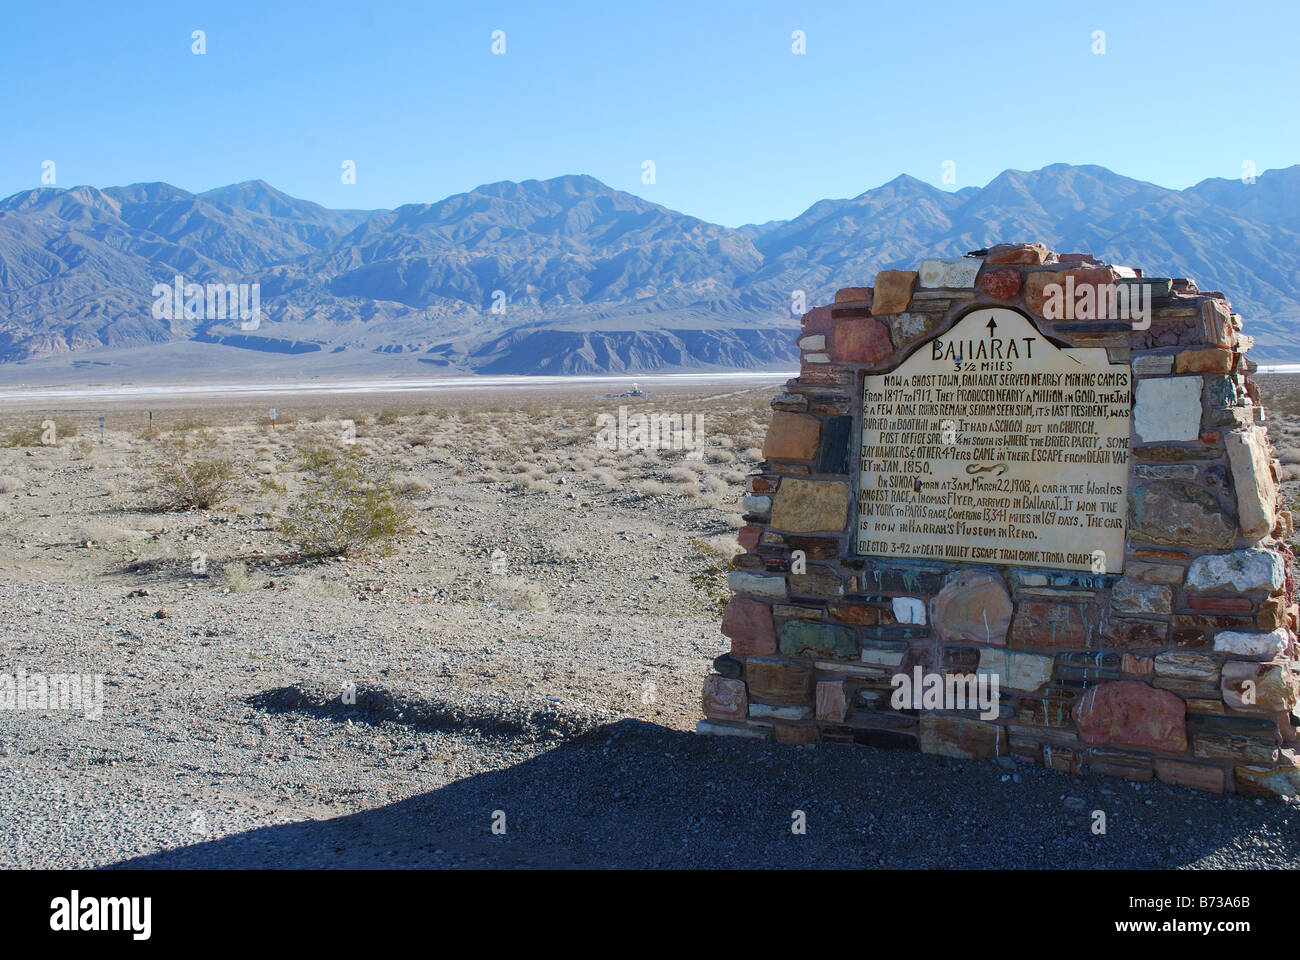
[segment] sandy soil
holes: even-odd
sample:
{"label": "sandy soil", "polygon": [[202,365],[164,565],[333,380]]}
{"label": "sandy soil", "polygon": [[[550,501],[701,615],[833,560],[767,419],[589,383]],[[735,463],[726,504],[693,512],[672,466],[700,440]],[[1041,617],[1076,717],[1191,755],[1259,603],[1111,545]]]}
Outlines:
{"label": "sandy soil", "polygon": [[[700,685],[712,658],[728,647],[717,627],[746,477],[757,468],[772,386],[732,385],[665,390],[649,400],[598,399],[592,387],[501,394],[278,400],[274,430],[264,408],[203,402],[148,413],[123,407],[11,412],[0,428],[36,431],[53,418],[57,442],[0,447],[0,672],[102,674],[103,716],[60,710],[0,711],[0,866],[1024,866],[1300,866],[1300,807],[1016,767],[827,745],[796,747],[695,736]],[[356,423],[356,444],[399,491],[412,526],[389,557],[298,562],[276,530],[276,519],[303,489],[300,450],[349,438],[344,419]],[[208,511],[155,512],[156,457],[167,437],[189,432],[238,464],[240,481],[229,502]],[[594,417],[620,406],[706,416],[706,455],[690,461],[679,451],[598,450]],[[808,834],[791,834],[793,810],[809,815]],[[1091,833],[1095,809],[1109,815],[1108,835]]]}

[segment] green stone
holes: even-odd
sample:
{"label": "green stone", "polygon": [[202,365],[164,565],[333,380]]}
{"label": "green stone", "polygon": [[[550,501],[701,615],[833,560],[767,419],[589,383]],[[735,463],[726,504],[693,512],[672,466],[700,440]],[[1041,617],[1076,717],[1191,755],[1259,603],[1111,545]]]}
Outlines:
{"label": "green stone", "polygon": [[827,656],[839,658],[854,658],[857,653],[857,645],[852,631],[845,627],[813,621],[797,620],[787,622],[782,628],[780,635],[780,651],[788,656]]}

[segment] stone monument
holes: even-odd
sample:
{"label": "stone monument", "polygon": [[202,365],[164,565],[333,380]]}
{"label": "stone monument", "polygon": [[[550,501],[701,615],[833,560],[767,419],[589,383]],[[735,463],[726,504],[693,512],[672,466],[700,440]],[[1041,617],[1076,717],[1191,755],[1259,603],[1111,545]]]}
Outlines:
{"label": "stone monument", "polygon": [[1200,291],[1190,279],[1157,279],[1080,254],[1054,254],[1038,243],[1015,243],[875,275],[874,287],[844,289],[802,318],[801,371],[774,400],[762,472],[751,478],[722,630],[732,643],[704,683],[702,731],[801,743],[820,739],[970,758],[1009,757],[1075,773],[1089,772],[1253,795],[1300,795],[1296,585],[1290,514],[1279,501],[1277,475],[1242,324],[1222,293]]}

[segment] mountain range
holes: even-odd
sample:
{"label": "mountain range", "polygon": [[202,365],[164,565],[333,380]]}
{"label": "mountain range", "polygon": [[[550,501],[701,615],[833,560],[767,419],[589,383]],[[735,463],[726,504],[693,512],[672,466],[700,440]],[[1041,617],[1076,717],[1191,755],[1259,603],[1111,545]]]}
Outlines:
{"label": "mountain range", "polygon": [[[251,353],[291,355],[307,366],[347,357],[413,373],[569,374],[792,367],[797,360],[792,292],[802,289],[808,306],[827,301],[838,287],[868,284],[881,268],[913,268],[926,257],[955,256],[1003,241],[1040,240],[1060,252],[1089,252],[1155,276],[1189,277],[1228,296],[1257,342],[1253,358],[1268,362],[1300,360],[1300,165],[1264,172],[1254,183],[1212,178],[1180,192],[1122,176],[1101,167],[1055,164],[1033,172],[1006,170],[985,186],[947,192],[905,175],[851,199],[820,200],[794,219],[728,228],[682,214],[581,175],[490,184],[435,202],[374,211],[328,209],[253,181],[195,194],[164,183],[26,190],[0,201],[0,367],[93,356],[100,365],[152,346],[187,344],[186,365]],[[258,283],[262,317],[256,329],[242,329],[238,320],[156,318],[153,289],[179,274],[192,283]]]}

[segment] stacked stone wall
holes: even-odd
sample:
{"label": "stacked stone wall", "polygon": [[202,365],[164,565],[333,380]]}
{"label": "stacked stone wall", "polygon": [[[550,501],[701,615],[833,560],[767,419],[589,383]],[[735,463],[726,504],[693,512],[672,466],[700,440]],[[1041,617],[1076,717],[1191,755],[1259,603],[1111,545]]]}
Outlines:
{"label": "stacked stone wall", "polygon": [[[870,287],[844,289],[802,318],[800,374],[774,399],[762,473],[751,477],[723,631],[731,645],[704,683],[702,732],[772,738],[785,744],[822,740],[970,758],[1010,757],[1064,771],[1158,780],[1209,791],[1270,795],[1300,794],[1296,588],[1290,514],[1279,500],[1278,475],[1242,326],[1223,294],[1198,290],[1190,280],[1148,278],[1082,254],[1056,254],[1032,244],[1006,244],[955,259],[926,261],[917,271],[883,270]],[[875,509],[859,488],[865,378],[890,372],[974,311],[992,306],[1013,309],[1060,348],[1104,348],[1109,362],[1131,373],[1124,554],[1085,570],[862,553],[857,538],[859,511]],[[997,715],[896,703],[895,676],[998,677]],[[1053,291],[1093,288],[1098,292],[1146,284],[1151,310],[1144,320],[1062,316]],[[1079,549],[1090,550],[1088,533],[1079,531]]]}

